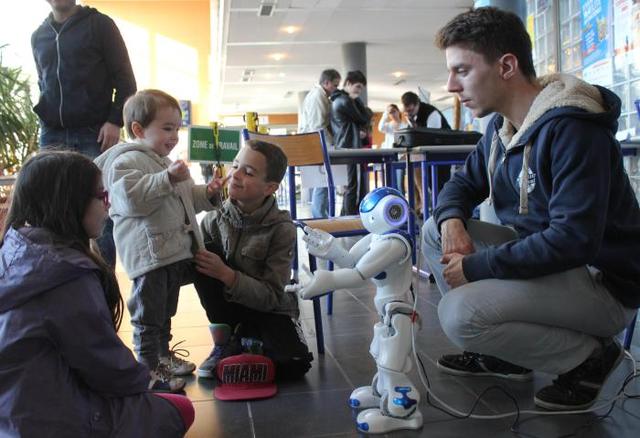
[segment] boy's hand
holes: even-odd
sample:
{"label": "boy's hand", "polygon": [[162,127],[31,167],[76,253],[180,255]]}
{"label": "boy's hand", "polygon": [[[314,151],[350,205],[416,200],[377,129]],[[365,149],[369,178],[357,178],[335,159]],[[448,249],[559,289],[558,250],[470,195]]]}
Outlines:
{"label": "boy's hand", "polygon": [[190,178],[190,174],[189,170],[187,166],[183,160],[177,160],[168,167],[169,178],[172,183],[182,182]]}
{"label": "boy's hand", "polygon": [[207,186],[207,196],[210,198],[215,195],[220,193],[230,178],[231,178],[232,174],[231,173],[224,178],[213,178]]}
{"label": "boy's hand", "polygon": [[228,287],[230,287],[234,284],[236,277],[236,271],[227,266],[221,258],[216,254],[206,250],[200,250],[195,254],[196,270],[201,273],[221,281]]}

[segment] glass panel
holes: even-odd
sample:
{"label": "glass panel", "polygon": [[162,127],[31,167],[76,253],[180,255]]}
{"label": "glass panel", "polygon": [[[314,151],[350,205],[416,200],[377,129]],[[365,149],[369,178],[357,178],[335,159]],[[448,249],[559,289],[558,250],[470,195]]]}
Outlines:
{"label": "glass panel", "polygon": [[627,64],[628,58],[625,54],[613,57],[614,79],[613,78],[614,83],[620,82],[624,81],[628,79],[627,70]]}
{"label": "glass panel", "polygon": [[580,41],[581,37],[581,19],[580,15],[578,15],[573,19],[572,24],[572,39],[575,41]]}
{"label": "glass panel", "polygon": [[572,38],[570,30],[570,23],[568,22],[564,24],[562,24],[560,31],[560,38],[562,46],[565,46],[570,44]]}
{"label": "glass panel", "polygon": [[630,53],[630,57],[628,58],[629,66],[629,75],[630,79],[640,78],[640,47],[633,52]]}
{"label": "glass panel", "polygon": [[561,22],[569,18],[570,11],[569,10],[570,6],[569,4],[569,0],[560,0],[559,7],[559,17]]}
{"label": "glass panel", "polygon": [[622,103],[621,108],[621,112],[622,114],[626,113],[630,111],[629,106],[629,88],[627,83],[623,83],[612,88],[612,91],[620,98]]}
{"label": "glass panel", "polygon": [[633,104],[635,101],[640,99],[640,81],[635,81],[630,83],[630,102],[632,106],[629,111],[633,111],[636,115],[636,117],[640,117],[640,114],[637,114],[636,108]]}

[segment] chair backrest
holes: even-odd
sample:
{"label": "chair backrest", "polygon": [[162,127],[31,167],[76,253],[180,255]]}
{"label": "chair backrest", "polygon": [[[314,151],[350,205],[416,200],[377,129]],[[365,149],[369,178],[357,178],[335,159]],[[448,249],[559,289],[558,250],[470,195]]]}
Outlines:
{"label": "chair backrest", "polygon": [[297,219],[297,215],[295,197],[295,167],[299,167],[313,165],[321,165],[324,167],[329,191],[329,214],[331,217],[335,216],[335,198],[333,178],[325,139],[325,135],[323,130],[308,133],[291,135],[271,135],[248,131],[247,129],[243,129],[242,133],[244,140],[259,140],[271,143],[280,147],[287,157],[289,167],[288,172],[288,180],[290,207],[290,212],[293,219]]}

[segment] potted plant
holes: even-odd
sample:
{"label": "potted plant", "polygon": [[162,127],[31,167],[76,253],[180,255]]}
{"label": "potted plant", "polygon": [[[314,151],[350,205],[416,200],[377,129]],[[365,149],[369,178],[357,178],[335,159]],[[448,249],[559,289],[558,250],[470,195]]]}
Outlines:
{"label": "potted plant", "polygon": [[38,116],[33,112],[30,94],[30,87],[27,79],[23,77],[23,73],[21,67],[10,67],[3,64],[2,55],[2,50],[6,46],[0,46],[0,228],[6,213],[7,204],[12,185],[13,176],[18,172],[23,162],[38,149]]}

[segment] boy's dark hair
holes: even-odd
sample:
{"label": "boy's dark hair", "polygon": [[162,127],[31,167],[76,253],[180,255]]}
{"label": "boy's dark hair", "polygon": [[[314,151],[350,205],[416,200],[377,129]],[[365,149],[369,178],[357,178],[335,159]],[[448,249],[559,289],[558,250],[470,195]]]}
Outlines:
{"label": "boy's dark hair", "polygon": [[355,70],[357,71],[352,71],[348,72],[346,77],[344,81],[344,86],[348,83],[355,84],[360,83],[365,86],[367,85],[367,81],[365,75],[359,70]]}
{"label": "boy's dark hair", "polygon": [[23,166],[17,177],[4,227],[0,235],[0,246],[2,246],[6,234],[10,228],[18,229],[27,226],[43,228],[53,234],[56,242],[72,247],[84,253],[95,262],[100,271],[99,275],[115,329],[118,330],[122,317],[123,303],[117,281],[113,271],[96,252],[91,249],[90,240],[82,223],[88,207],[95,198],[102,172],[91,160],[80,153],[60,150],[45,150],[30,158]]}
{"label": "boy's dark hair", "polygon": [[528,79],[533,79],[537,76],[533,65],[531,40],[521,19],[513,13],[492,7],[482,7],[458,15],[437,32],[434,43],[442,50],[455,45],[482,54],[487,62],[492,63],[506,53],[512,53],[518,60],[519,68]]}
{"label": "boy's dark hair", "polygon": [[332,82],[337,79],[338,81],[342,78],[340,74],[337,70],[333,69],[327,69],[323,71],[322,72],[319,79],[319,84],[321,84],[325,82],[326,81]]}
{"label": "boy's dark hair", "polygon": [[251,149],[260,153],[264,156],[267,164],[265,178],[267,182],[274,182],[279,184],[282,180],[286,172],[288,165],[287,157],[280,147],[270,143],[258,140],[250,140],[246,142],[246,146],[250,147]]}
{"label": "boy's dark hair", "polygon": [[410,91],[405,93],[401,96],[401,101],[403,105],[407,106],[408,105],[417,105],[421,102],[417,94],[413,92]]}
{"label": "boy's dark hair", "polygon": [[182,114],[180,106],[176,99],[163,91],[154,89],[147,89],[140,91],[128,98],[124,105],[123,112],[124,123],[128,134],[131,139],[136,138],[132,129],[132,123],[137,121],[144,129],[155,119],[158,109],[165,107],[175,108]]}

